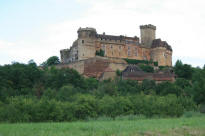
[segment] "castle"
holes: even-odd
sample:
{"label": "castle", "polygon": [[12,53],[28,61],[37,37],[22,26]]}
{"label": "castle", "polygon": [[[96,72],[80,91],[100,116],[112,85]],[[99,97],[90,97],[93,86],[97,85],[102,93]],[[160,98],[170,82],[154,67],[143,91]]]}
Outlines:
{"label": "castle", "polygon": [[156,27],[150,24],[148,25],[144,25],[140,26],[141,39],[141,43],[139,37],[135,36],[136,37],[130,37],[119,35],[121,36],[106,35],[105,33],[101,34],[97,33],[96,29],[92,28],[79,28],[77,32],[78,32],[78,39],[75,41],[70,49],[64,49],[60,51],[62,63],[68,63],[87,59],[92,58],[96,56],[96,51],[100,50],[100,49],[104,51],[104,55],[105,57],[114,58],[124,58],[142,60],[152,60],[158,62],[159,66],[171,66],[172,64],[172,49],[170,45],[168,45],[166,41],[161,41],[161,39],[155,39],[155,35]]}
{"label": "castle", "polygon": [[[73,42],[73,45],[68,49],[64,49],[60,51],[62,64],[57,67],[68,67],[76,69],[77,71],[85,76],[98,78],[105,79],[114,77],[117,69],[123,71],[129,66],[124,60],[125,59],[143,60],[147,61],[158,62],[158,66],[172,66],[172,49],[170,45],[165,41],[160,40],[162,39],[156,39],[156,26],[150,24],[148,25],[141,25],[140,30],[141,38],[136,36],[132,37],[123,36],[123,35],[118,36],[102,34],[97,33],[96,29],[87,27],[85,28],[79,28],[77,32],[78,36],[77,40]],[[100,57],[95,54],[100,51],[103,51],[103,57]]]}

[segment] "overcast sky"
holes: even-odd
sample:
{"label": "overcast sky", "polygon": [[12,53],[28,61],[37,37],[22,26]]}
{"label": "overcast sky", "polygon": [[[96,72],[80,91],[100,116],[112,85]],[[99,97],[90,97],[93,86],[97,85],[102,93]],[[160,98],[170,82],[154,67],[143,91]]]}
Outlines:
{"label": "overcast sky", "polygon": [[173,47],[173,65],[177,59],[178,59],[193,66],[203,66],[205,62],[205,1],[203,0],[0,0],[0,65],[9,64],[14,61],[25,63],[32,59],[39,64],[46,60],[49,56],[60,56],[60,49],[69,48],[77,37],[77,29],[80,27],[92,27],[96,28],[98,33],[104,33],[114,35],[140,36],[139,26],[143,24],[152,24],[157,26],[156,37],[166,41]]}

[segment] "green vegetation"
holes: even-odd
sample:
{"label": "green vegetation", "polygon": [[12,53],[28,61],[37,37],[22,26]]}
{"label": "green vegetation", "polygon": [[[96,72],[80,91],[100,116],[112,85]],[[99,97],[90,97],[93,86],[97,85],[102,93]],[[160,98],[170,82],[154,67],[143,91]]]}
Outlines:
{"label": "green vegetation", "polygon": [[154,68],[152,66],[148,65],[140,64],[139,67],[144,71],[149,73],[153,73],[154,72]]}
{"label": "green vegetation", "polygon": [[32,123],[10,124],[0,124],[0,135],[5,136],[14,136],[12,135],[19,136],[61,136],[65,135],[74,136],[140,136],[149,135],[149,136],[153,135],[180,136],[184,135],[189,136],[205,136],[205,117],[203,116],[201,117],[183,118],[161,119],[142,119],[136,118],[132,120],[120,118],[114,121],[107,119],[95,121],[82,122],[62,123]]}
{"label": "green vegetation", "polygon": [[154,66],[158,66],[158,62],[154,62]]}
{"label": "green vegetation", "polygon": [[116,71],[116,75],[119,76],[123,75],[122,74],[122,70],[121,72],[118,68]]}
{"label": "green vegetation", "polygon": [[131,59],[127,59],[126,57],[125,61],[129,64],[154,64],[154,66],[158,66],[158,62],[154,62],[151,60],[152,61],[145,60],[141,60]]}
{"label": "green vegetation", "polygon": [[103,58],[104,54],[104,50],[100,49],[99,52],[97,49],[96,54],[98,56],[102,56]]}
{"label": "green vegetation", "polygon": [[[49,58],[48,57],[47,61],[43,62],[41,65],[41,66],[46,67],[56,65],[60,63],[60,61],[58,57],[57,56],[53,56]],[[35,62],[34,61],[34,63],[35,63]]]}
{"label": "green vegetation", "polygon": [[191,65],[185,64],[184,64],[179,60],[178,60],[175,65],[174,70],[176,74],[177,74],[179,78],[191,79],[192,78],[193,68],[192,70]]}
{"label": "green vegetation", "polygon": [[97,97],[92,95],[86,94],[81,94],[71,95],[72,88],[68,87],[64,87],[60,89],[59,93],[54,99],[51,92],[51,94],[46,93],[50,96],[45,95],[39,100],[35,98],[30,98],[16,97],[7,99],[5,104],[1,103],[0,114],[0,121],[5,122],[7,121],[12,122],[27,122],[62,121],[68,121],[85,120],[88,118],[97,118],[102,116],[106,116],[115,119],[117,116],[134,114],[135,115],[143,115],[146,117],[152,117],[156,116],[161,117],[178,117],[182,115],[184,111],[189,110],[196,110],[196,106],[193,101],[187,98],[178,98],[174,95],[160,96],[162,97],[157,96],[147,95],[142,94],[133,96],[128,96],[124,97],[122,96],[118,96],[112,97],[107,95],[102,97]]}
{"label": "green vegetation", "polygon": [[[178,77],[174,83],[169,82],[165,82],[158,84],[151,80],[144,80],[141,84],[133,80],[122,80],[121,78],[117,78],[113,81],[109,80],[105,80],[101,82],[93,78],[85,78],[76,71],[72,69],[57,69],[52,65],[49,67],[46,65],[40,68],[36,65],[34,61],[29,61],[28,64],[15,63],[8,65],[0,66],[0,122],[18,122],[67,121],[71,121],[86,120],[90,118],[96,119],[102,117],[106,117],[114,120],[120,116],[127,116],[131,115],[136,116],[143,116],[147,118],[154,117],[180,117],[187,111],[198,111],[205,112],[205,68],[199,68],[187,67],[187,64],[177,62],[173,69],[176,73]],[[176,71],[183,71],[183,75],[181,72]]]}

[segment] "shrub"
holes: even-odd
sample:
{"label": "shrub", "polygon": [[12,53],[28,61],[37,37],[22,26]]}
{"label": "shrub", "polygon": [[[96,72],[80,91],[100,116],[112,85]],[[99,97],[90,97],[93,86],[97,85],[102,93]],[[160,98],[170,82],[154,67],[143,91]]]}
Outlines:
{"label": "shrub", "polygon": [[121,76],[122,72],[118,69],[116,71],[116,75],[119,76]]}
{"label": "shrub", "polygon": [[158,66],[158,62],[154,62],[154,66]]}
{"label": "shrub", "polygon": [[90,95],[82,95],[80,94],[75,96],[76,98],[74,103],[73,101],[74,108],[73,106],[74,110],[74,114],[76,118],[80,120],[84,120],[89,117],[93,118],[97,117],[97,110],[98,112],[97,102],[94,96]]}
{"label": "shrub", "polygon": [[200,117],[205,116],[205,114],[199,113],[201,112],[191,111],[187,111],[186,113],[185,111],[182,117],[188,118],[193,117]]}
{"label": "shrub", "polygon": [[152,66],[146,65],[141,64],[141,65],[138,66],[145,72],[153,73],[154,72],[154,68]]}
{"label": "shrub", "polygon": [[97,50],[96,53],[97,56],[102,56],[103,57],[105,53],[104,52],[101,48],[100,50]]}
{"label": "shrub", "polygon": [[126,59],[128,58],[124,59],[128,64],[154,64],[154,66],[158,66],[158,62],[153,62],[152,60],[150,61],[146,60],[142,60],[130,59]]}
{"label": "shrub", "polygon": [[199,107],[199,109],[201,113],[205,113],[205,104],[201,104]]}

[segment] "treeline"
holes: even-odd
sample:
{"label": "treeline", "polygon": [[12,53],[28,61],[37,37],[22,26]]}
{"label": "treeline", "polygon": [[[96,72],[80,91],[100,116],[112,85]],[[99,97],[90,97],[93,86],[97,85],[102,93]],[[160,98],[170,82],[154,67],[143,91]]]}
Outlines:
{"label": "treeline", "polygon": [[[182,115],[184,111],[191,110],[196,110],[197,108],[193,101],[188,98],[177,97],[174,95],[161,96],[140,94],[136,95],[120,96],[111,97],[113,96],[106,95],[99,97],[89,94],[75,94],[66,99],[61,101],[53,98],[49,98],[50,96],[45,95],[40,99],[35,98],[15,97],[11,97],[7,99],[5,103],[0,103],[0,121],[19,122],[32,122],[55,121],[68,121],[85,120],[89,118],[93,118],[93,119],[104,116],[109,117],[114,119],[119,116],[134,115],[143,115],[147,117],[178,117]],[[68,85],[67,87],[63,87],[64,90],[71,89]]]}
{"label": "treeline", "polygon": [[0,121],[19,122],[57,121],[67,121],[84,120],[88,118],[97,118],[102,116],[106,116],[114,118],[123,115],[144,115],[147,117],[159,116],[160,117],[179,117],[186,111],[200,110],[204,112],[205,96],[205,68],[194,68],[178,60],[173,68],[177,76],[176,82],[173,83],[167,82],[156,84],[155,81],[145,80],[141,83],[131,80],[123,80],[119,77],[112,81],[111,80],[107,80],[100,82],[93,78],[84,78],[76,71],[72,69],[56,69],[53,65],[59,62],[57,57],[50,57],[40,68],[32,60],[27,64],[14,63],[9,65],[0,66]]}

